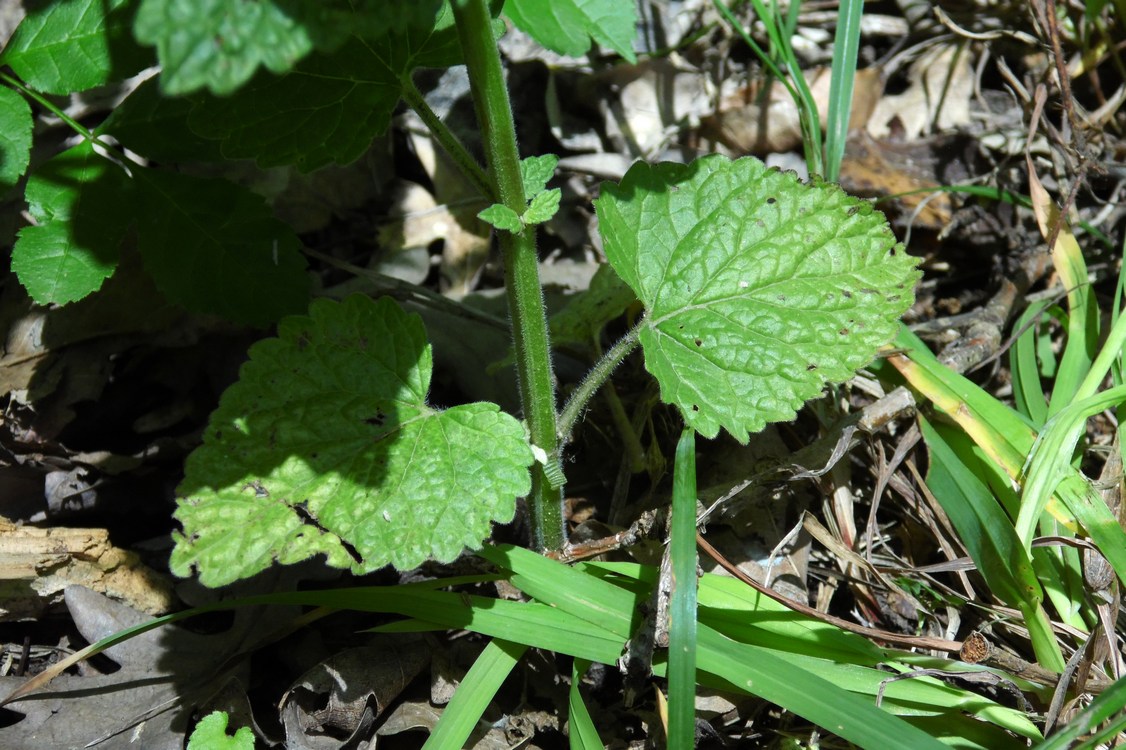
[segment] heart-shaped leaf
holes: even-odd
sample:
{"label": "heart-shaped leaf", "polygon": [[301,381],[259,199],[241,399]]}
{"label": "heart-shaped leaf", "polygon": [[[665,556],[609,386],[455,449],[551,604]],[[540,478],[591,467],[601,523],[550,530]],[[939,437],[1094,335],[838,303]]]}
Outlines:
{"label": "heart-shaped leaf", "polygon": [[321,553],[329,564],[362,573],[390,564],[403,571],[430,559],[449,561],[467,547],[478,547],[493,523],[512,519],[516,498],[529,492],[532,453],[522,424],[492,403],[475,403],[438,411],[425,404],[433,361],[421,320],[386,298],[375,301],[356,295],[340,303],[321,299],[312,304],[309,317],[289,317],[280,324],[278,337],[255,344],[236,384],[225,392],[205,434],[203,445],[189,457],[177,517],[183,526],[170,562],[174,573],[187,576],[196,568],[204,585],[219,586],[255,574],[276,562],[292,563]]}
{"label": "heart-shaped leaf", "polygon": [[640,338],[648,370],[659,380],[663,399],[679,407],[687,423],[709,438],[722,427],[742,442],[770,422],[791,419],[805,401],[818,395],[826,382],[846,380],[895,334],[898,317],[912,304],[917,262],[897,245],[883,215],[864,202],[827,183],[802,184],[794,174],[777,171],[750,157],[733,161],[717,154],[685,164],[634,165],[618,185],[604,184],[596,208],[608,260],[649,311]]}

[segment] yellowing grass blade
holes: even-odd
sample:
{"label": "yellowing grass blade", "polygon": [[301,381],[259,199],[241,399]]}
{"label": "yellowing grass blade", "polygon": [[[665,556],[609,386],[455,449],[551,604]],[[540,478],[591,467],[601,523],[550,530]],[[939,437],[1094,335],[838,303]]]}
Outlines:
{"label": "yellowing grass blade", "polygon": [[1090,368],[1098,338],[1098,309],[1091,294],[1086,265],[1079,244],[1048,193],[1039,180],[1030,158],[1026,158],[1029,176],[1031,203],[1042,235],[1048,240],[1056,233],[1051,249],[1054,266],[1067,293],[1068,317],[1067,342],[1059,364],[1049,408],[1049,417],[1071,403],[1077,389]]}
{"label": "yellowing grass blade", "polygon": [[[941,364],[925,345],[904,327],[894,345],[906,353],[888,358],[916,391],[957,422],[982,450],[1004,470],[1014,482],[1019,481],[1026,460],[1036,438],[1035,433],[1017,414],[967,379]],[[1045,507],[1059,522],[1074,529],[1077,521],[1112,565],[1120,580],[1126,582],[1126,533],[1086,478],[1076,470],[1069,469]],[[1023,536],[1021,540],[1029,549],[1031,539]]]}

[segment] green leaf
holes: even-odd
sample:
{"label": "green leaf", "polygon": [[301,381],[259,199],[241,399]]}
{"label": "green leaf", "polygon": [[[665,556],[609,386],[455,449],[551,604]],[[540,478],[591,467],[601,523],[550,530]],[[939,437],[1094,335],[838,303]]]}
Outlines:
{"label": "green leaf", "polygon": [[92,144],[85,141],[47,161],[29,177],[25,195],[31,216],[39,223],[21,230],[13,251],[12,268],[32,298],[40,304],[63,304],[80,299],[97,290],[117,267],[120,243],[133,218],[119,209],[131,188],[122,168],[94,152]]}
{"label": "green leaf", "polygon": [[121,239],[132,224],[137,224],[139,248],[147,269],[167,297],[190,310],[220,315],[237,322],[265,326],[306,307],[309,285],[298,239],[289,228],[274,218],[260,197],[232,183],[130,165],[130,172],[96,153],[87,141],[49,160],[29,178],[26,195],[31,215],[40,225],[22,230],[13,253],[13,268],[35,301],[61,304],[82,298],[97,289],[116,267]]}
{"label": "green leaf", "polygon": [[389,32],[433,29],[437,15],[449,10],[440,0],[225,0],[142,0],[134,31],[141,42],[156,46],[163,70],[162,85],[168,94],[183,94],[206,88],[218,95],[230,94],[248,81],[262,68],[277,74],[285,73],[312,51],[332,52],[351,35],[374,41]]}
{"label": "green leaf", "polygon": [[227,729],[229,718],[226,712],[220,711],[213,711],[198,722],[189,739],[187,750],[253,750],[255,745],[254,735],[250,727],[242,727],[232,736],[227,735]]}
{"label": "green leaf", "polygon": [[104,281],[113,274],[118,261],[117,248],[100,247],[101,255],[79,245],[64,222],[56,222],[46,225],[25,227],[21,229],[12,252],[12,267],[31,298],[39,304],[64,304],[81,299],[99,289]]}
{"label": "green leaf", "polygon": [[151,55],[135,45],[130,32],[130,20],[134,3],[130,0],[60,0],[35,4],[13,34],[0,56],[0,64],[9,65],[32,89],[53,94],[67,94],[81,91],[129,76],[151,64]]}
{"label": "green leaf", "polygon": [[138,168],[134,170],[137,198],[132,210],[137,212],[140,249],[147,268],[165,295],[190,310],[220,315],[234,321],[265,326],[306,307],[310,287],[298,239],[288,227],[274,218],[262,198],[225,180],[194,177],[184,174]]}
{"label": "green leaf", "polygon": [[518,214],[506,206],[499,204],[493,204],[478,213],[477,217],[497,229],[517,233],[524,229],[524,223]]}
{"label": "green leaf", "polygon": [[551,219],[558,210],[561,198],[561,191],[558,187],[535,195],[522,218],[526,225],[534,225],[543,223]]}
{"label": "green leaf", "polygon": [[363,573],[391,564],[405,571],[431,558],[449,562],[467,547],[478,547],[493,523],[511,520],[516,498],[529,492],[532,455],[522,424],[492,403],[473,403],[438,412],[425,404],[433,362],[421,320],[389,300],[353,296],[340,303],[322,299],[314,302],[307,317],[290,317],[279,325],[279,337],[254,344],[239,381],[226,392],[205,433],[203,445],[189,457],[177,518],[184,525],[172,556],[172,569],[180,576],[197,569],[204,585],[219,586],[257,573],[275,562],[290,563],[325,553],[328,564]]}
{"label": "green leaf", "polygon": [[634,165],[619,185],[604,184],[596,206],[607,259],[648,309],[648,318],[640,333],[647,369],[659,380],[663,399],[678,406],[688,424],[710,439],[723,427],[741,442],[770,422],[791,419],[805,401],[818,395],[827,381],[845,381],[897,332],[897,318],[912,304],[917,262],[898,246],[883,216],[869,204],[825,183],[802,184],[795,175],[770,169],[753,157],[733,161],[716,154],[685,164]]}
{"label": "green leaf", "polygon": [[548,182],[553,176],[559,160],[557,156],[552,154],[547,154],[540,156],[532,156],[521,160],[520,168],[525,196],[529,200],[543,192]]}
{"label": "green leaf", "polygon": [[261,65],[277,73],[284,72],[313,49],[313,40],[307,28],[296,18],[274,2],[259,0],[142,0],[135,22],[135,37],[143,43],[156,46],[162,69],[162,86],[168,94],[182,94],[206,87],[218,95],[231,93],[249,79]]}
{"label": "green leaf", "polygon": [[368,42],[353,36],[331,55],[312,54],[284,76],[259,75],[233,98],[201,97],[189,119],[189,126],[201,136],[222,141],[223,155],[230,159],[253,158],[263,167],[292,164],[307,172],[330,163],[349,164],[366,150],[374,137],[386,130],[401,94],[403,78],[417,67],[443,67],[459,62],[459,49],[448,8],[438,16],[432,29],[411,28],[406,34],[389,34]]}
{"label": "green leaf", "polygon": [[11,89],[0,87],[0,194],[15,185],[27,168],[29,161],[34,121],[30,107],[22,96]]}
{"label": "green leaf", "polygon": [[635,5],[631,0],[505,0],[504,12],[516,26],[527,33],[542,45],[554,51],[571,56],[581,56],[589,50],[591,38],[615,50],[631,63],[637,61],[632,47],[637,21]]}
{"label": "green leaf", "polygon": [[162,94],[158,78],[151,78],[135,89],[97,128],[96,135],[110,134],[128,149],[147,158],[166,163],[179,162],[221,161],[223,157],[218,142],[198,136],[188,125],[189,114],[196,105],[192,97],[170,97]]}

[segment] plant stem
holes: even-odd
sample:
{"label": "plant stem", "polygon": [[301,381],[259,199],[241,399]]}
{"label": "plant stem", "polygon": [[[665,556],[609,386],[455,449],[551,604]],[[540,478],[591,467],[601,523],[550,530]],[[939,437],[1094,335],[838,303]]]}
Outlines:
{"label": "plant stem", "polygon": [[599,360],[573,393],[559,417],[558,424],[558,435],[561,443],[566,444],[569,440],[571,432],[589,402],[609,377],[613,371],[638,344],[640,331],[645,322],[644,318],[620,340]]}
{"label": "plant stem", "polygon": [[26,96],[34,100],[57,117],[63,122],[88,140],[92,141],[105,148],[110,148],[105,144],[100,142],[94,133],[79,123],[43,96],[22,84],[19,80],[5,73],[0,73],[0,81],[18,90]]}
{"label": "plant stem", "polygon": [[[554,384],[545,310],[539,276],[534,229],[521,233],[497,232],[504,264],[508,307],[512,325],[521,403],[532,442],[554,460],[558,458]],[[495,187],[493,193],[500,203],[521,215],[526,207],[512,112],[490,13],[485,0],[456,0],[451,5],[468,72],[491,179]],[[562,487],[553,488],[544,473],[544,466],[538,463],[532,466],[532,489],[528,499],[534,547],[542,551],[562,549],[565,543],[563,519]]]}
{"label": "plant stem", "polygon": [[488,200],[497,201],[494,185],[480,165],[452,130],[446,126],[432,109],[414,83],[409,74],[401,79],[402,97],[415,113],[419,115],[430,132],[463,173]]}

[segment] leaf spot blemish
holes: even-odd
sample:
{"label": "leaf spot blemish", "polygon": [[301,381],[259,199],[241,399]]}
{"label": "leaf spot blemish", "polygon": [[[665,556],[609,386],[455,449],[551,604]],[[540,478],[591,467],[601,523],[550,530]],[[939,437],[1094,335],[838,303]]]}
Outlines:
{"label": "leaf spot blemish", "polygon": [[385,424],[387,416],[382,410],[377,410],[376,414],[372,417],[368,417],[363,420],[365,424],[380,427]]}
{"label": "leaf spot blemish", "polygon": [[739,288],[741,289],[745,289],[749,287],[749,282],[745,281],[740,281],[739,284]]}
{"label": "leaf spot blemish", "polygon": [[700,347],[701,347],[703,342],[700,338],[695,338],[694,341],[695,346]]}
{"label": "leaf spot blemish", "polygon": [[842,328],[837,332],[842,336],[847,336],[850,332],[848,328]]}
{"label": "leaf spot blemish", "polygon": [[851,291],[846,290],[842,290],[842,296],[847,299],[851,299],[852,295]]}
{"label": "leaf spot blemish", "polygon": [[698,413],[700,410],[699,406],[695,404],[692,404],[691,408],[693,412]]}
{"label": "leaf spot blemish", "polygon": [[806,367],[807,372],[808,371],[812,371],[817,369],[817,365],[813,363],[809,363]]}
{"label": "leaf spot blemish", "polygon": [[775,204],[777,201],[776,197],[771,196],[766,199],[766,201],[767,205],[771,205]]}

